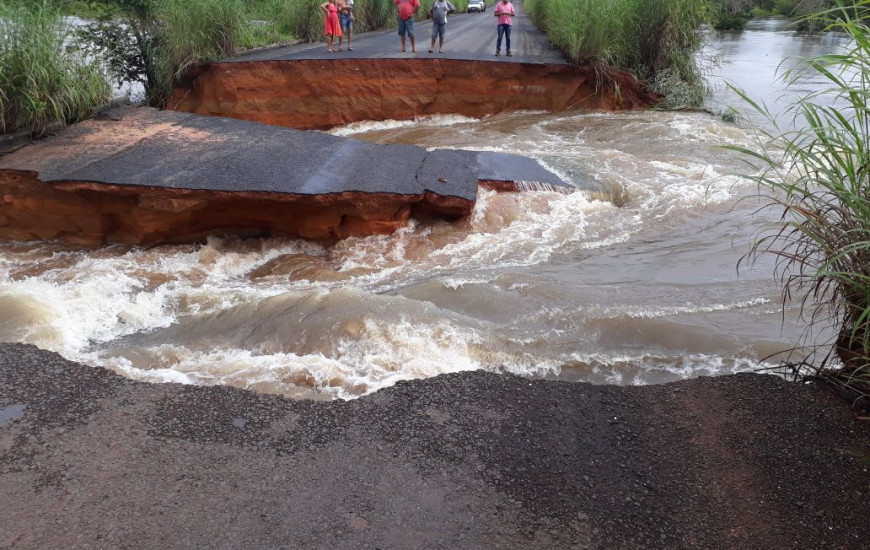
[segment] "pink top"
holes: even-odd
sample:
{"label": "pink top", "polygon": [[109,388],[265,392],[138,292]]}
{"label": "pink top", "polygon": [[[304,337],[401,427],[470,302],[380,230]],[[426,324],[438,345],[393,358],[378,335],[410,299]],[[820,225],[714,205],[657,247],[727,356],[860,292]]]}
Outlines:
{"label": "pink top", "polygon": [[511,2],[504,3],[499,1],[496,5],[494,14],[498,15],[498,24],[503,24],[512,25],[512,17],[515,13],[514,7]]}

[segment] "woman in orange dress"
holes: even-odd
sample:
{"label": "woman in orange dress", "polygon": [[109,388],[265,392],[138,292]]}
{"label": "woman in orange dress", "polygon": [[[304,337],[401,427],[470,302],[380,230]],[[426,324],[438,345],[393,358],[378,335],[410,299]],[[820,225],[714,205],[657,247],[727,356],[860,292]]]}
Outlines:
{"label": "woman in orange dress", "polygon": [[324,33],[327,37],[327,50],[330,52],[334,52],[333,45],[333,40],[336,36],[340,37],[343,36],[338,17],[338,9],[336,4],[336,0],[328,0],[320,6],[325,14],[325,19],[324,23],[325,27]]}

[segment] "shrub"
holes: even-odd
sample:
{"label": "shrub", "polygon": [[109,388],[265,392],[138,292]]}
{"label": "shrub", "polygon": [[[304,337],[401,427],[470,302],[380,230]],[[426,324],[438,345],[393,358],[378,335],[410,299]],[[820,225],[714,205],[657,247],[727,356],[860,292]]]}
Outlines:
{"label": "shrub", "polygon": [[742,30],[745,26],[750,14],[743,12],[737,14],[733,14],[725,12],[720,12],[715,19],[713,26],[716,30]]}
{"label": "shrub", "polygon": [[[779,221],[772,230],[759,236],[748,258],[770,253],[778,258],[777,273],[782,284],[784,302],[793,295],[802,297],[810,328],[817,323],[834,323],[838,328],[836,341],[831,343],[843,366],[837,370],[828,358],[813,367],[819,375],[839,380],[846,386],[866,396],[870,393],[870,112],[866,108],[870,87],[870,0],[852,0],[850,4],[837,0],[836,7],[812,18],[826,22],[828,28],[847,32],[853,39],[847,51],[807,60],[801,68],[784,75],[792,86],[804,70],[829,84],[825,90],[804,96],[791,107],[802,127],[796,130],[762,132],[761,152],[735,148],[762,164],[763,172],[751,178],[758,183],[770,206],[780,212]],[[766,115],[766,109],[742,94],[753,108]],[[768,115],[768,123],[776,129],[775,120]]]}
{"label": "shrub", "polygon": [[89,116],[95,108],[109,99],[110,91],[104,75],[98,67],[65,48],[71,38],[71,28],[63,23],[55,7],[43,0],[23,3],[0,4],[0,115],[0,133],[26,128],[40,134],[51,121],[73,122]]}
{"label": "shrub", "polygon": [[148,102],[161,107],[172,92],[173,82],[191,66],[203,61],[210,61],[234,55],[246,38],[251,39],[245,4],[240,0],[109,0],[113,9],[104,17],[79,31],[83,43],[88,44],[88,55],[97,55],[105,59],[112,75],[120,82],[139,82],[143,84]]}

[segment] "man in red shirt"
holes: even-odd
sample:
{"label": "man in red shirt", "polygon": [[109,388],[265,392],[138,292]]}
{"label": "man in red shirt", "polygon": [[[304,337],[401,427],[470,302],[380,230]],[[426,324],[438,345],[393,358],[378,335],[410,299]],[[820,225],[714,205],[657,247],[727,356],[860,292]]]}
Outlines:
{"label": "man in red shirt", "polygon": [[397,7],[398,23],[398,31],[401,41],[401,51],[406,52],[406,34],[410,39],[412,52],[416,52],[414,26],[414,17],[420,6],[419,0],[393,0]]}

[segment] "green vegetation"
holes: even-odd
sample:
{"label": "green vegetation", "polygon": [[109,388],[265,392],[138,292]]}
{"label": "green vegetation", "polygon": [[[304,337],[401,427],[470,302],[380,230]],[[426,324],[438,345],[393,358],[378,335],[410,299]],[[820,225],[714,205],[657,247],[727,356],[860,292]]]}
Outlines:
{"label": "green vegetation", "polygon": [[525,4],[536,24],[561,51],[573,62],[592,65],[602,76],[602,82],[607,82],[608,67],[627,69],[641,79],[650,82],[653,88],[666,96],[666,107],[699,105],[703,98],[704,86],[695,55],[702,43],[699,28],[708,18],[707,0],[611,0],[604,2],[597,0],[526,0]]}
{"label": "green vegetation", "polygon": [[[793,105],[792,110],[805,129],[764,132],[760,152],[736,148],[753,161],[761,161],[763,170],[754,178],[771,207],[780,213],[779,222],[760,236],[749,257],[772,254],[778,259],[777,273],[783,285],[783,301],[800,295],[811,327],[817,323],[834,324],[838,329],[833,348],[842,365],[835,365],[830,353],[820,364],[808,367],[817,375],[836,382],[857,397],[870,397],[870,112],[867,108],[870,89],[870,0],[837,0],[835,7],[811,17],[823,27],[848,33],[852,39],[847,51],[807,60],[802,67],[786,74],[787,81],[793,85],[805,72],[828,83],[826,90],[805,96]],[[775,128],[776,123],[763,106],[754,102],[744,94],[743,98]]]}
{"label": "green vegetation", "polygon": [[288,0],[263,0],[255,2],[240,0],[100,0],[106,11],[98,20],[84,27],[79,33],[86,48],[86,54],[103,58],[111,74],[120,82],[139,82],[143,84],[148,102],[153,105],[163,105],[171,93],[174,81],[183,76],[192,65],[235,55],[240,50],[292,40],[285,7],[291,4]]}
{"label": "green vegetation", "polygon": [[50,122],[57,121],[67,123],[79,120],[91,114],[95,108],[109,99],[110,90],[101,71],[76,54],[68,51],[65,47],[71,36],[71,28],[63,24],[56,7],[42,0],[32,0],[28,2],[0,2],[0,116],[0,134],[26,128],[41,134]]}
{"label": "green vegetation", "polygon": [[815,13],[834,4],[833,0],[712,0],[714,12],[713,27],[719,30],[738,30],[743,29],[747,21],[753,17],[761,17],[773,15],[780,15],[790,17],[800,17],[802,22],[801,28],[812,31],[811,18],[805,18],[807,14]]}

